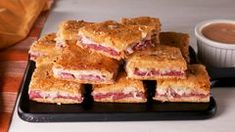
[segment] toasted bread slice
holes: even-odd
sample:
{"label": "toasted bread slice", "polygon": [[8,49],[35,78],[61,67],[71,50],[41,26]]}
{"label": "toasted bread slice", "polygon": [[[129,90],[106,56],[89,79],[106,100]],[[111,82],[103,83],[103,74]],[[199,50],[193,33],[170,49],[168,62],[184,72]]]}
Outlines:
{"label": "toasted bread slice", "polygon": [[29,51],[30,59],[30,60],[34,60],[35,61],[38,57],[47,56],[52,56],[59,55],[61,53],[61,49],[55,47],[56,41],[55,43],[56,34],[54,33],[50,33],[52,34],[48,34],[44,36],[38,40],[34,42],[31,46]]}
{"label": "toasted bread slice", "polygon": [[52,65],[59,59],[60,55],[48,55],[50,56],[45,56],[37,57],[37,59],[35,59],[36,65],[36,67],[39,67],[43,65]]}
{"label": "toasted bread slice", "polygon": [[180,50],[178,48],[161,45],[160,46],[142,51],[136,52],[133,54],[127,59],[125,68],[127,73],[128,78],[138,79],[147,80],[164,79],[175,78],[182,79],[186,77],[185,74],[186,68],[187,70],[187,65],[184,59],[181,54]]}
{"label": "toasted bread slice", "polygon": [[164,101],[171,102],[209,102],[210,96],[210,85],[209,76],[206,70],[205,66],[204,66],[200,64],[192,64],[194,65],[189,65],[189,67],[187,73],[187,78],[185,79],[179,80],[175,79],[163,80],[157,80],[156,93],[154,99],[159,101],[166,102]]}
{"label": "toasted bread slice", "polygon": [[188,63],[190,62],[189,51],[189,39],[190,39],[189,35],[185,33],[169,32],[161,32],[160,35],[160,43],[164,45],[174,46],[175,47],[179,48],[183,56]]}
{"label": "toasted bread slice", "polygon": [[53,67],[54,76],[57,78],[73,81],[76,81],[82,83],[89,83],[94,84],[101,83],[110,84],[114,83],[119,68],[119,64],[120,62],[111,58],[109,58],[100,54],[85,50],[85,49],[79,47],[75,44],[70,44],[63,50],[63,54],[60,57],[55,63]]}
{"label": "toasted bread slice", "polygon": [[134,52],[134,51],[146,49],[144,48],[149,47],[155,46],[151,43],[151,38],[154,32],[154,28],[152,27],[143,26],[135,25],[123,25],[118,23],[114,21],[104,21],[106,22],[97,23],[81,28],[79,31],[80,42],[78,44],[80,47],[85,48],[91,49],[93,51],[98,52],[106,56],[119,60],[123,58],[125,58],[126,54],[130,54]]}
{"label": "toasted bread slice", "polygon": [[141,17],[127,18],[123,18],[121,19],[121,23],[125,25],[138,25],[147,26],[151,26],[155,28],[155,34],[152,38],[152,43],[156,44],[155,45],[159,44],[159,33],[161,29],[161,25],[160,20],[159,18],[150,17],[146,16],[139,16]]}
{"label": "toasted bread slice", "polygon": [[83,85],[79,83],[63,80],[57,79],[53,77],[52,69],[52,65],[51,64],[49,65],[42,65],[36,68],[32,76],[29,86],[28,95],[29,93],[29,99],[34,101],[46,103],[69,104],[74,104],[81,103],[83,100]]}
{"label": "toasted bread slice", "polygon": [[160,20],[161,19],[152,17],[144,16],[139,16],[141,17],[127,18],[123,18],[121,19],[121,23],[127,25],[139,25],[150,26],[154,26],[157,31],[160,31],[161,29],[161,25]]}
{"label": "toasted bread slice", "polygon": [[117,80],[116,83],[112,84],[99,84],[93,85],[93,90],[92,94],[95,102],[109,102],[128,103],[142,103],[147,101],[146,96],[146,92],[142,81],[138,80],[127,79],[126,76],[126,74],[123,70],[119,75]]}

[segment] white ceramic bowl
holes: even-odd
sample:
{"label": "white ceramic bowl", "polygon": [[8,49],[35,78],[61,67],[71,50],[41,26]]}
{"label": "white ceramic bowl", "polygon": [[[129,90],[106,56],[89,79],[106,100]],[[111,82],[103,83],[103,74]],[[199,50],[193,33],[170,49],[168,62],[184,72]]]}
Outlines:
{"label": "white ceramic bowl", "polygon": [[235,44],[228,44],[214,41],[207,38],[201,32],[203,28],[211,24],[220,23],[230,23],[235,24],[235,21],[231,20],[217,19],[216,20],[212,20],[204,21],[196,25],[195,29],[195,33],[197,41],[198,51],[198,56],[201,62],[207,66],[217,67],[222,68],[226,67],[235,68]]}

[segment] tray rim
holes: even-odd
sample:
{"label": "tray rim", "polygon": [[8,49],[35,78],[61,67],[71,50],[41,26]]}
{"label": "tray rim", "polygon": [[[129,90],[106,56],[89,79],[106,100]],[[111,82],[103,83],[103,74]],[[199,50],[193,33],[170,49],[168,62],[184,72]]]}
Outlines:
{"label": "tray rim", "polygon": [[[19,106],[17,112],[20,118],[25,121],[30,122],[95,122],[100,121],[98,122],[113,121],[148,121],[179,120],[202,120],[212,118],[216,114],[217,108],[216,102],[214,98],[211,96],[209,108],[204,111],[199,112],[195,111],[195,112],[190,111],[190,112],[185,111],[175,112],[135,112],[129,113],[130,112],[109,113],[81,113],[83,114],[73,113],[49,114],[51,116],[43,116],[46,114],[39,114],[41,113],[36,114],[23,112],[21,108]],[[127,119],[127,115],[128,113],[128,118]],[[169,119],[169,115],[171,115],[170,117]]]}

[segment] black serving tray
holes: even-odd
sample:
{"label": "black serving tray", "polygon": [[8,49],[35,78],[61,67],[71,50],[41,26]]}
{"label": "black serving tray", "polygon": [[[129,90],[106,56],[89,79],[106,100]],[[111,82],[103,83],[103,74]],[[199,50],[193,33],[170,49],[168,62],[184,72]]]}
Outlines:
{"label": "black serving tray", "polygon": [[[155,81],[144,81],[145,86],[147,87],[148,99],[147,103],[139,104],[129,104],[107,103],[98,103],[94,102],[92,96],[90,95],[91,89],[91,85],[86,85],[86,93],[84,102],[82,104],[70,105],[65,105],[47,104],[30,101],[28,95],[28,89],[29,83],[31,79],[32,74],[35,68],[35,62],[29,61],[22,84],[19,97],[18,112],[19,117],[24,120],[30,122],[59,122],[98,121],[130,121],[165,120],[195,120],[211,118],[215,115],[217,107],[216,106],[216,102],[211,95],[210,102],[206,103],[166,103],[159,102],[152,100],[152,96],[154,96],[155,88]],[[196,56],[195,52],[190,48],[191,63],[197,63]]]}
{"label": "black serving tray", "polygon": [[219,68],[211,67],[207,67],[207,72],[208,70],[209,75],[211,78],[211,87],[215,88],[218,87],[235,87],[235,68]]}

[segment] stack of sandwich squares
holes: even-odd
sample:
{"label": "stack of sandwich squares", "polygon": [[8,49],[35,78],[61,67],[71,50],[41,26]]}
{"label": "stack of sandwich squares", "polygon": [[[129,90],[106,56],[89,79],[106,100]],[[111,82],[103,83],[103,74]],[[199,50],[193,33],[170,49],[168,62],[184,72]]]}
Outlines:
{"label": "stack of sandwich squares", "polygon": [[160,19],[151,17],[138,17],[134,18],[123,18],[118,22],[111,20],[100,22],[88,22],[81,20],[70,20],[62,22],[59,26],[58,32],[46,35],[37,41],[33,43],[29,51],[30,59],[36,62],[36,68],[32,76],[28,92],[30,100],[46,103],[69,104],[81,103],[84,99],[84,85],[91,84],[93,90],[91,93],[95,102],[130,103],[142,103],[147,102],[147,94],[148,88],[144,86],[143,80],[150,80],[157,81],[156,90],[156,94],[152,99],[163,102],[208,102],[210,95],[210,86],[209,77],[204,66],[199,64],[193,65],[189,65],[189,37],[187,34],[174,32],[160,32],[161,28]]}

